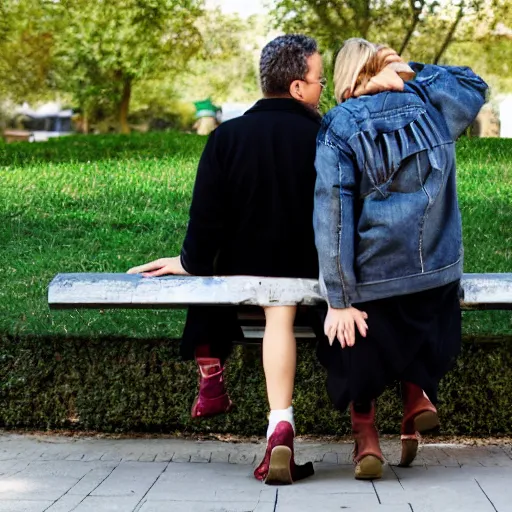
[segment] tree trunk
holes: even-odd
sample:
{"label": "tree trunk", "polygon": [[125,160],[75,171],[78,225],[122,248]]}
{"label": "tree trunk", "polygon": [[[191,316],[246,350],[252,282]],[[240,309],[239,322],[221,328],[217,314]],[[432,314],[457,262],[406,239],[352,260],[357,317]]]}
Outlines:
{"label": "tree trunk", "polygon": [[120,132],[126,134],[130,134],[130,128],[128,122],[128,117],[131,94],[132,79],[129,77],[125,77],[123,81],[123,87],[122,96],[119,108],[119,116]]}
{"label": "tree trunk", "polygon": [[371,25],[372,21],[371,16],[371,11],[370,0],[364,0],[362,7],[362,21],[360,25],[361,37],[367,40],[368,35]]}
{"label": "tree trunk", "polygon": [[88,134],[89,132],[89,116],[87,112],[85,111],[84,110],[82,125],[82,131],[84,134]]}
{"label": "tree trunk", "polygon": [[404,40],[398,53],[400,56],[404,52],[411,39],[418,24],[421,13],[422,13],[425,2],[425,0],[421,0],[420,7],[416,7],[414,0],[411,0],[411,7],[413,15],[413,19],[411,24],[408,30]]}
{"label": "tree trunk", "polygon": [[464,6],[465,8],[464,2],[462,2],[458,13],[456,18],[449,31],[441,47],[435,56],[433,62],[434,64],[438,64],[441,58],[447,49],[451,42],[458,26],[464,15]]}

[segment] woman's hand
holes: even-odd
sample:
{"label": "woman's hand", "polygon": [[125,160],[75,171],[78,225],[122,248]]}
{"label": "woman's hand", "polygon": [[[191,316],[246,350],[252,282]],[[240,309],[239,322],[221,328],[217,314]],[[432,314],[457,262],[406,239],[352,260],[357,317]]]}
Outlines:
{"label": "woman's hand", "polygon": [[396,51],[390,48],[383,47],[379,50],[376,57],[380,60],[382,68],[388,66],[392,70],[396,72],[404,82],[414,79],[415,73],[412,69],[402,58]]}
{"label": "woman's hand", "polygon": [[132,268],[127,271],[128,274],[140,274],[144,277],[155,277],[167,275],[191,275],[186,272],[181,263],[181,259],[178,255],[177,257],[167,258],[163,258],[138,266]]}
{"label": "woman's hand", "polygon": [[366,337],[368,327],[365,321],[368,317],[367,313],[352,307],[341,309],[334,309],[330,307],[325,321],[324,328],[325,335],[327,336],[331,345],[333,344],[335,338],[337,337],[343,349],[347,346],[352,347],[355,343],[355,327],[356,325],[362,337]]}

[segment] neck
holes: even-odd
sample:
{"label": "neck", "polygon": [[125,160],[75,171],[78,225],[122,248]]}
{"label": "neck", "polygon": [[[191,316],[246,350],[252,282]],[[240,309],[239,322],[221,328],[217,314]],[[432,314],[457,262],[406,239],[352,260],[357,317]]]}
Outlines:
{"label": "neck", "polygon": [[282,94],[264,94],[264,99],[293,99],[291,95],[284,93]]}

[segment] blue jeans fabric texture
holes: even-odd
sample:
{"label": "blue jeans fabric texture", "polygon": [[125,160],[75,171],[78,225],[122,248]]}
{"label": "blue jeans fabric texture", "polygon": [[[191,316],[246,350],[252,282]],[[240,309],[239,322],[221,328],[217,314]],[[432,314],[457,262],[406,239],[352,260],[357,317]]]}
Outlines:
{"label": "blue jeans fabric texture", "polygon": [[319,256],[321,288],[330,305],[335,308],[343,308],[357,303],[432,289],[459,280],[462,274],[463,256],[461,218],[457,200],[456,181],[455,141],[474,119],[485,101],[487,84],[468,68],[439,66],[409,63],[417,74],[415,80],[406,83],[404,92],[387,92],[350,99],[331,110],[324,118],[317,140],[314,224],[316,245]]}

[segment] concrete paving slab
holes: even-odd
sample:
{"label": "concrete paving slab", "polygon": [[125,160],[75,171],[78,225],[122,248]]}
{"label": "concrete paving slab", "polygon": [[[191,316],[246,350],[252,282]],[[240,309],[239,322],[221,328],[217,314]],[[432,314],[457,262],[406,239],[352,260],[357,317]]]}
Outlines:
{"label": "concrete paving slab", "polygon": [[80,504],[87,496],[73,495],[66,494],[58,500],[52,504],[49,508],[45,509],[45,512],[70,512],[80,505]]}
{"label": "concrete paving slab", "polygon": [[46,477],[36,473],[31,475],[23,473],[20,473],[9,478],[0,480],[0,500],[5,499],[25,501],[35,501],[40,500],[53,502],[58,499],[77,483],[77,479],[72,477],[54,476],[48,476]]}
{"label": "concrete paving slab", "polygon": [[90,494],[93,496],[112,497],[127,496],[138,496],[140,500],[149,490],[166,468],[167,463],[120,462],[115,468],[101,484]]}
{"label": "concrete paving slab", "polygon": [[232,502],[207,503],[203,502],[172,502],[146,501],[137,512],[275,512],[274,503],[259,503],[249,508],[247,502],[236,503]]}
{"label": "concrete paving slab", "polygon": [[[354,480],[354,467],[347,465],[315,464],[315,475],[291,486],[282,487],[278,488],[281,495],[285,495],[292,494],[306,497],[312,495],[319,496],[333,494],[355,494],[359,493],[366,494],[375,494],[373,483],[370,481]],[[396,478],[389,466],[384,466],[383,477],[383,481],[396,481]]]}
{"label": "concrete paving slab", "polygon": [[162,452],[158,452],[154,461],[157,462],[170,462],[172,459],[174,455],[174,451],[166,451]]}
{"label": "concrete paving slab", "polygon": [[122,496],[103,498],[105,497],[88,496],[75,508],[71,510],[74,512],[130,512],[134,511],[140,501],[140,498],[134,496],[132,497]]}
{"label": "concrete paving slab", "polygon": [[[357,481],[353,478],[352,443],[297,442],[297,460],[315,460],[316,476],[290,486],[270,487],[255,480],[252,473],[264,452],[265,443],[228,443],[174,439],[106,439],[0,434],[0,512],[102,512],[106,511],[147,512],[213,511],[234,512],[340,511],[413,512],[512,512],[512,501],[509,490],[512,479],[512,452],[507,444],[491,446],[466,446],[440,443],[422,446],[419,455],[412,468],[401,468],[387,464],[382,479],[374,482]],[[398,461],[401,441],[397,438],[382,442],[383,451],[390,462]]]}
{"label": "concrete paving slab", "polygon": [[0,512],[45,512],[48,507],[52,505],[52,501],[43,501],[13,500],[4,500],[0,499]]}
{"label": "concrete paving slab", "polygon": [[502,474],[491,475],[487,474],[479,475],[475,478],[475,482],[486,496],[494,509],[500,512],[512,512],[512,499],[510,474]]}
{"label": "concrete paving slab", "polygon": [[408,504],[387,506],[380,505],[375,494],[332,494],[323,497],[319,503],[318,497],[314,497],[307,499],[301,499],[291,496],[284,498],[278,494],[276,512],[310,512],[316,510],[331,512],[343,510],[362,512],[411,512]]}
{"label": "concrete paving slab", "polygon": [[70,489],[67,494],[72,495],[82,496],[84,497],[88,495],[98,488],[112,473],[116,466],[114,463],[107,463],[102,466],[92,469]]}
{"label": "concrete paving slab", "polygon": [[411,503],[414,510],[436,510],[440,511],[449,510],[460,510],[490,512],[494,510],[488,499],[478,486],[471,474],[475,471],[465,471],[461,468],[432,467],[425,471],[420,468],[411,468],[407,469],[397,468],[397,473],[400,477],[401,492],[398,488],[389,489],[379,482],[375,484],[380,502],[387,505],[406,503]]}
{"label": "concrete paving slab", "polygon": [[267,486],[256,480],[250,475],[245,473],[231,474],[221,468],[217,469],[214,465],[209,465],[209,471],[198,474],[194,471],[186,472],[165,472],[152,487],[145,497],[149,500],[160,501],[168,499],[174,501],[185,501],[192,498],[196,501],[214,502],[219,501],[233,501],[238,502],[249,501],[254,502],[275,500],[275,488]]}

